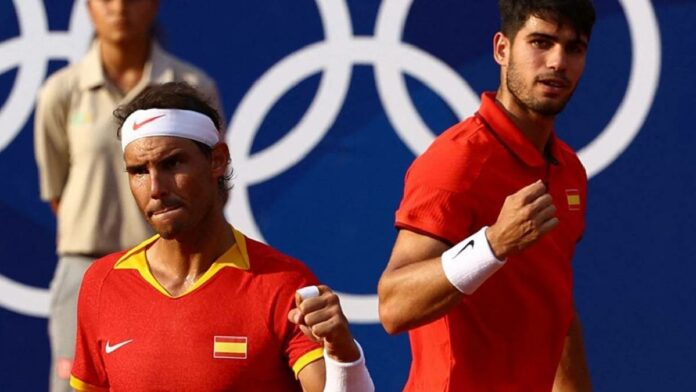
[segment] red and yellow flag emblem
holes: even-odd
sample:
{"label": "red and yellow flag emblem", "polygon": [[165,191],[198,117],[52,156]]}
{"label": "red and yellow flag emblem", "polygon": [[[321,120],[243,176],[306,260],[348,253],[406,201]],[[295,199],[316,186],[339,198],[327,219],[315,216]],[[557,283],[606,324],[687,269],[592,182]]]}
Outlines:
{"label": "red and yellow flag emblem", "polygon": [[580,194],[578,189],[566,189],[566,192],[567,202],[569,210],[580,210],[581,206],[581,201]]}
{"label": "red and yellow flag emblem", "polygon": [[247,337],[219,336],[214,336],[214,358],[247,359]]}

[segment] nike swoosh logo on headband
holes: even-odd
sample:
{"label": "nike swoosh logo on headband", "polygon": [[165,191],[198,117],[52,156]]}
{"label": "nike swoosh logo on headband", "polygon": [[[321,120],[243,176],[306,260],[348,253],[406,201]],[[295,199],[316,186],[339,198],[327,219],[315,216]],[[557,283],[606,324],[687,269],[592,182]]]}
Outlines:
{"label": "nike swoosh logo on headband", "polygon": [[140,123],[136,122],[133,123],[132,130],[136,131],[143,126],[160,118],[166,115],[164,114],[156,116],[155,116],[142,121]]}

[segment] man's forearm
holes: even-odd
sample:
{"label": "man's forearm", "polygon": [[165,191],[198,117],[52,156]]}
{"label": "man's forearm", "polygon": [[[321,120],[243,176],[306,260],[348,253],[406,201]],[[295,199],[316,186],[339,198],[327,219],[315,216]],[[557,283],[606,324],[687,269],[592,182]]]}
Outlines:
{"label": "man's forearm", "polygon": [[585,352],[580,321],[576,312],[572,323],[565,341],[562,357],[557,370],[553,388],[553,392],[584,392],[592,390],[591,382]]}

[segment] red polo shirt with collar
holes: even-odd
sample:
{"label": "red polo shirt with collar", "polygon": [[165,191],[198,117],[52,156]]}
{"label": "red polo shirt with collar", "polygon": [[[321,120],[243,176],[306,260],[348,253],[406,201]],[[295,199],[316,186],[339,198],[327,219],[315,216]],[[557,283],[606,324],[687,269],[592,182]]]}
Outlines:
{"label": "red polo shirt with collar", "polygon": [[318,284],[315,276],[301,263],[234,230],[235,244],[214,262],[205,274],[187,291],[176,297],[170,295],[149,270],[145,250],[160,238],[155,236],[127,252],[119,252],[96,261],[85,274],[79,296],[76,352],[70,383],[78,391],[298,391],[302,388],[296,376],[306,365],[323,358],[323,349],[303,334],[298,327],[288,321],[287,314],[294,306],[295,290],[308,285]]}
{"label": "red polo shirt with collar", "polygon": [[427,235],[454,245],[483,227],[495,223],[505,198],[539,179],[545,182],[555,204],[560,224],[536,243],[522,252],[509,257],[507,263],[470,296],[465,296],[458,305],[442,318],[409,332],[413,359],[405,391],[550,391],[573,314],[571,258],[584,229],[587,178],[583,166],[572,149],[552,134],[547,149],[551,157],[545,158],[524,136],[496,103],[494,93],[484,93],[478,113],[447,130],[435,140],[426,152],[415,160],[406,175],[404,195],[396,216],[396,227]]}

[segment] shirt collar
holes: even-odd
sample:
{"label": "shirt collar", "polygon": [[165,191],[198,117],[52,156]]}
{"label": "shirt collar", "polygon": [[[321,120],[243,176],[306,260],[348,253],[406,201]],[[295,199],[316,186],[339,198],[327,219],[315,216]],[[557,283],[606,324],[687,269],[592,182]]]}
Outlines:
{"label": "shirt collar", "polygon": [[[157,42],[153,42],[149,58],[145,64],[141,81],[138,84],[128,95],[132,93],[136,95],[147,86],[151,84],[159,84],[174,81],[174,71],[171,66],[171,62],[168,55],[160,46]],[[107,81],[100,54],[100,48],[98,40],[94,40],[83,60],[82,70],[80,80],[80,88],[84,90],[101,87],[105,85]]]}
{"label": "shirt collar", "polygon": [[[230,267],[242,270],[250,270],[250,263],[246,243],[246,237],[240,232],[233,228],[233,233],[235,240],[235,244],[230,247],[225,253],[215,260],[206,272],[185,292],[176,297],[185,295],[195,290],[211,279],[212,277],[225,267]],[[170,293],[156,280],[151,271],[148,264],[145,252],[148,247],[161,237],[159,235],[155,235],[132,249],[122,256],[114,265],[114,269],[130,269],[137,270],[141,277],[157,290],[165,296],[172,297]]]}
{"label": "shirt collar", "polygon": [[[496,94],[493,92],[484,92],[481,97],[482,102],[478,112],[479,116],[501,142],[515,155],[528,165],[533,167],[542,166],[548,163],[546,159],[524,135],[500,106],[496,103]],[[547,146],[551,154],[552,158],[562,164],[565,163],[555,132],[552,131]]]}

